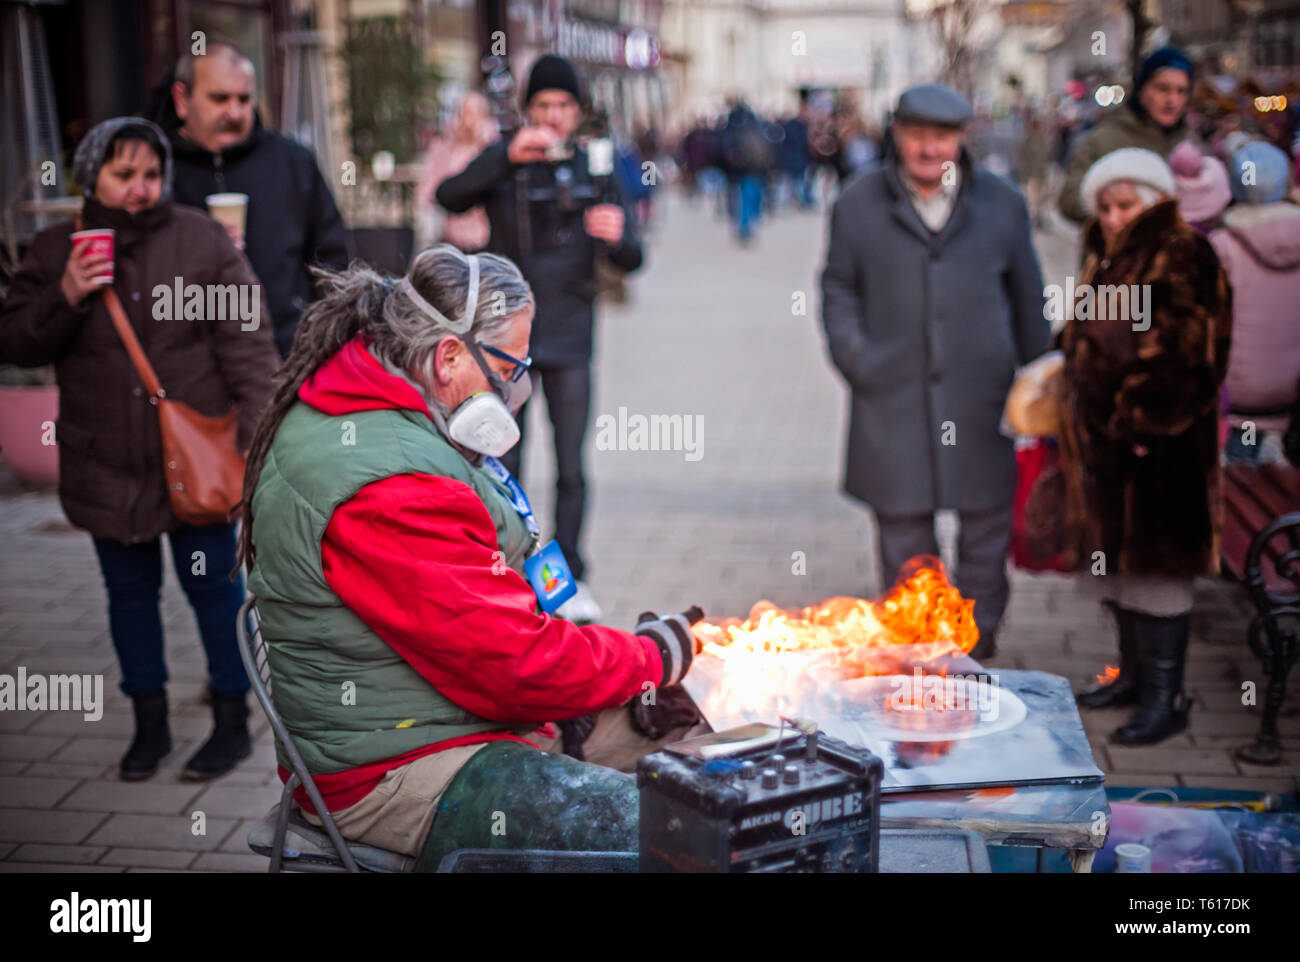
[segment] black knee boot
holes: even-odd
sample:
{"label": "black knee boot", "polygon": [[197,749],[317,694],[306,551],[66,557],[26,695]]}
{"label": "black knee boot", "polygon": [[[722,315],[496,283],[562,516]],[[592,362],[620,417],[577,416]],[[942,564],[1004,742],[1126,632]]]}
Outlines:
{"label": "black knee boot", "polygon": [[1129,721],[1113,733],[1112,740],[1118,744],[1139,745],[1156,743],[1186,728],[1190,704],[1182,689],[1185,662],[1189,637],[1190,615],[1160,617],[1133,612],[1141,677],[1138,709]]}
{"label": "black knee boot", "polygon": [[132,697],[136,731],[133,741],[120,763],[120,779],[131,781],[147,779],[156,773],[159,763],[172,749],[168,720],[168,707],[165,689],[153,693]]}
{"label": "black knee boot", "polygon": [[1113,612],[1117,621],[1119,640],[1119,674],[1113,681],[1107,682],[1077,695],[1076,700],[1079,706],[1091,709],[1126,706],[1137,702],[1140,689],[1140,663],[1137,651],[1134,624],[1135,613],[1106,601]]}
{"label": "black knee boot", "polygon": [[251,740],[247,725],[249,713],[244,694],[233,695],[212,692],[212,708],[215,725],[213,733],[195,755],[189,760],[183,773],[184,778],[190,780],[205,780],[219,777],[233,768],[238,762],[251,754]]}

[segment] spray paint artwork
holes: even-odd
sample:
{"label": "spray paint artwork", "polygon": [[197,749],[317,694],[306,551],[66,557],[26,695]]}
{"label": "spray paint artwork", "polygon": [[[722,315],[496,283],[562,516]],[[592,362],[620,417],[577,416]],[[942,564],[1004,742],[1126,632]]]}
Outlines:
{"label": "spray paint artwork", "polygon": [[[746,704],[724,677],[727,666],[720,660],[701,655],[684,684],[716,731],[757,721],[776,725],[781,717],[813,719],[826,734],[871,750],[886,763],[882,791],[893,792],[987,786],[1100,782],[1103,776],[1094,761],[1066,679],[1040,672],[1006,671],[940,676],[888,675],[829,681],[817,658],[791,657],[782,686]],[[723,690],[732,694],[726,699],[716,697]]]}
{"label": "spray paint artwork", "polygon": [[825,733],[873,751],[885,762],[884,791],[1100,781],[1103,775],[1094,763],[1067,680],[1040,672],[988,671],[968,656],[978,641],[972,601],[961,596],[937,558],[921,555],[908,562],[894,587],[878,600],[838,597],[792,612],[763,601],[753,606],[748,618],[698,622],[692,629],[702,648],[683,684],[715,731],[752,723],[778,724],[782,717],[814,720]]}

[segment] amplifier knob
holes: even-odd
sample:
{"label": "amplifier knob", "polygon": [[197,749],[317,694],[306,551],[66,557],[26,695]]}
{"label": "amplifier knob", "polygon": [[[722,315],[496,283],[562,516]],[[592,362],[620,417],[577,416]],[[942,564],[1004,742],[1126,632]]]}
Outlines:
{"label": "amplifier knob", "polygon": [[778,771],[780,771],[784,766],[786,759],[783,754],[776,754],[769,757],[767,764]]}
{"label": "amplifier knob", "polygon": [[774,789],[778,787],[779,783],[779,779],[778,772],[774,769],[763,769],[761,780],[761,787],[765,789]]}
{"label": "amplifier knob", "polygon": [[758,772],[757,765],[752,761],[744,761],[741,766],[740,774],[740,778],[744,780],[752,780],[758,777]]}
{"label": "amplifier knob", "polygon": [[787,764],[783,770],[783,780],[786,785],[795,785],[799,784],[800,778],[800,773],[798,767],[793,764]]}

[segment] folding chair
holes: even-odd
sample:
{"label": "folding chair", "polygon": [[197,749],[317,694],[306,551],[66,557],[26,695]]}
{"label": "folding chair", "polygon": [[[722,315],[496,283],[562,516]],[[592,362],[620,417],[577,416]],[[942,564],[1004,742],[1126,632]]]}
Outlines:
{"label": "folding chair", "polygon": [[[290,735],[272,703],[270,675],[265,642],[260,633],[260,619],[256,619],[255,598],[250,596],[242,605],[237,618],[236,629],[238,648],[255,695],[269,721],[277,745],[290,762],[292,773],[284,786],[280,801],[249,834],[248,843],[253,852],[270,857],[269,873],[279,873],[287,860],[294,870],[310,872],[409,872],[415,863],[414,857],[343,839]],[[306,820],[293,801],[293,791],[302,784],[322,822],[324,831]]]}

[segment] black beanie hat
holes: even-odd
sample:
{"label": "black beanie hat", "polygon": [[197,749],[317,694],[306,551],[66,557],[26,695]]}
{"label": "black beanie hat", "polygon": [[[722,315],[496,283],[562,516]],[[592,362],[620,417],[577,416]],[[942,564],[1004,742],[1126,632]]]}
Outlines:
{"label": "black beanie hat", "polygon": [[525,108],[535,94],[543,90],[556,89],[568,92],[581,104],[582,100],[578,75],[572,63],[562,56],[548,53],[538,58],[532,66],[524,96]]}
{"label": "black beanie hat", "polygon": [[1166,46],[1154,50],[1141,61],[1135,79],[1135,95],[1142,89],[1156,71],[1163,68],[1171,68],[1183,71],[1188,75],[1189,85],[1194,76],[1194,67],[1190,60],[1180,49],[1170,46]]}

